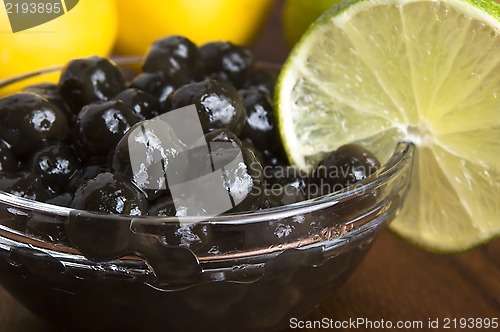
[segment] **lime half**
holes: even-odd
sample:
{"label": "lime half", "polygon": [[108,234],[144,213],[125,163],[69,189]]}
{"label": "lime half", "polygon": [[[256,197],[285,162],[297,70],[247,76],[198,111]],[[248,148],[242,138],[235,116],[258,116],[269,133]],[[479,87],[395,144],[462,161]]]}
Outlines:
{"label": "lime half", "polygon": [[347,143],[357,142],[374,152],[383,161],[388,159],[398,141],[412,141],[417,147],[412,184],[405,206],[391,226],[393,230],[408,240],[429,250],[443,252],[464,250],[500,235],[500,4],[493,0],[435,0],[357,0],[347,1],[327,12],[315,22],[292,51],[281,72],[276,93],[276,107],[282,138],[290,160],[299,167],[306,168],[316,163],[323,153]]}

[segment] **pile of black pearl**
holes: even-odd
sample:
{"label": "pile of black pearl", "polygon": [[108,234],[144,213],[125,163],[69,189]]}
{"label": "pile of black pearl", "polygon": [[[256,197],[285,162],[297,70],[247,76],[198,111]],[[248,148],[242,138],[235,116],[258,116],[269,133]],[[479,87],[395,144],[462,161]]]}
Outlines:
{"label": "pile of black pearl", "polygon": [[[292,203],[338,190],[362,180],[374,172],[380,165],[371,153],[356,145],[346,145],[328,154],[310,174],[303,173],[288,164],[276,126],[272,103],[275,78],[272,73],[256,66],[254,56],[249,49],[224,42],[214,42],[198,47],[187,39],[179,36],[173,36],[156,41],[145,56],[140,73],[127,80],[121,70],[109,59],[98,57],[73,60],[64,67],[58,84],[47,83],[30,86],[19,92],[0,99],[0,190],[25,198],[80,209],[115,214],[169,216],[178,214],[167,183],[155,190],[144,186],[144,182],[131,170],[128,143],[133,128],[145,128],[144,122],[185,106],[195,105],[207,143],[226,142],[242,152],[244,167],[233,172],[225,188],[232,196],[231,182],[246,181],[246,197],[227,212],[250,211]],[[194,173],[208,156],[198,152],[186,159],[178,158],[174,162],[192,161],[184,167]],[[200,213],[192,208],[185,213]],[[182,146],[183,142],[169,142]],[[154,151],[162,152],[161,147]]]}

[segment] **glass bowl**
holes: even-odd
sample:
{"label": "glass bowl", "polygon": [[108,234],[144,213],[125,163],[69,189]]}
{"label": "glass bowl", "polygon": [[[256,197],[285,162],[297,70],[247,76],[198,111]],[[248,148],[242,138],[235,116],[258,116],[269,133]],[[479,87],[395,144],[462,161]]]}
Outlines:
{"label": "glass bowl", "polygon": [[[376,173],[353,187],[314,199],[270,209],[214,217],[197,223],[187,231],[186,241],[167,246],[165,238],[179,231],[179,220],[174,217],[136,217],[104,214],[61,207],[20,198],[0,191],[0,282],[16,299],[33,312],[57,326],[73,331],[235,331],[270,331],[286,329],[291,318],[301,318],[316,308],[324,297],[331,297],[358,265],[369,249],[378,232],[387,226],[402,206],[410,181],[414,146],[407,143],[399,143],[390,157]],[[58,69],[50,69],[0,82],[0,88],[51,72]],[[137,59],[120,60],[124,71],[137,66]]]}

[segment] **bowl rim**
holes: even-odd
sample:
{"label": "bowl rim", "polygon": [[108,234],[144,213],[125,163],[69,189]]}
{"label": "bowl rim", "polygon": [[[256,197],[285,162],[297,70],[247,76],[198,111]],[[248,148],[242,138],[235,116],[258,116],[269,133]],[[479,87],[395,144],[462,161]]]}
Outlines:
{"label": "bowl rim", "polygon": [[114,216],[118,219],[124,218],[137,224],[155,224],[160,223],[164,224],[173,223],[178,224],[182,219],[182,223],[197,223],[215,225],[244,225],[282,219],[318,211],[345,202],[355,199],[365,193],[374,191],[395,175],[408,161],[412,156],[414,149],[414,144],[406,142],[399,142],[394,153],[384,165],[367,178],[339,191],[311,199],[281,206],[266,209],[206,217],[189,216],[181,218],[177,217],[143,216],[135,216],[118,214],[114,215],[99,212],[82,210],[50,204],[16,196],[12,194],[0,191],[0,203],[16,208],[65,217],[72,215],[80,215],[100,217],[107,216]]}

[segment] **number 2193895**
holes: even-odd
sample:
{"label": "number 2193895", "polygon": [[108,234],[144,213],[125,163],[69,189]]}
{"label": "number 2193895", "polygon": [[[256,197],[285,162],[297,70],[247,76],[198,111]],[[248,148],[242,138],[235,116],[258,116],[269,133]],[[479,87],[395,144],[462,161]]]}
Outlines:
{"label": "number 2193895", "polygon": [[27,2],[17,3],[5,2],[5,6],[7,14],[52,14],[50,13],[58,14],[62,12],[63,10],[62,6],[60,2],[48,3]]}

